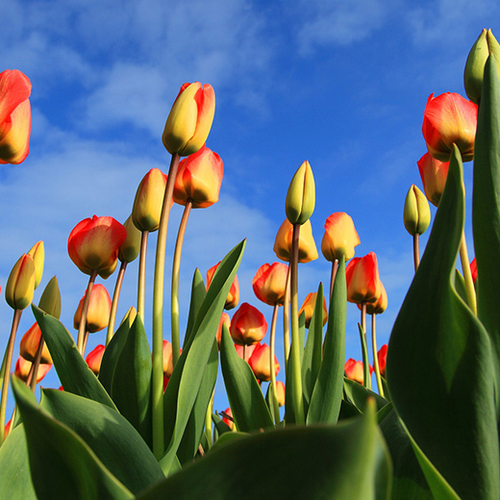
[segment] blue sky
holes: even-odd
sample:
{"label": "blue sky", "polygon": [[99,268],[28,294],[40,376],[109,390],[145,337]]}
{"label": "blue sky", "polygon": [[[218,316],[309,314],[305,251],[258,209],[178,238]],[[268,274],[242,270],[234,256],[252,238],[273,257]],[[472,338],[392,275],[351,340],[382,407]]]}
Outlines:
{"label": "blue sky", "polygon": [[[168,169],[169,156],[161,144],[161,134],[171,105],[183,82],[199,81],[213,85],[217,99],[215,119],[207,145],[222,157],[225,169],[219,205],[193,212],[188,226],[181,270],[181,308],[186,308],[191,277],[196,266],[204,273],[242,239],[248,237],[247,249],[239,274],[242,299],[260,308],[270,320],[271,308],[256,300],[250,283],[260,264],[277,260],[272,250],[276,233],[284,218],[284,201],[290,178],[304,160],[309,160],[315,176],[318,202],[311,220],[316,241],[320,248],[324,221],[332,212],[345,211],[352,216],[361,240],[356,256],[375,251],[389,299],[388,310],[378,318],[380,345],[386,341],[413,274],[411,240],[402,223],[403,201],[412,182],[422,188],[416,162],[427,151],[421,133],[423,112],[429,93],[463,92],[463,69],[469,49],[485,26],[500,36],[500,4],[491,0],[446,0],[415,2],[407,0],[306,1],[186,0],[182,2],[160,0],[3,0],[0,69],[20,69],[32,80],[32,150],[23,165],[0,165],[0,285],[3,291],[9,272],[19,256],[39,240],[45,241],[46,259],[44,279],[34,301],[52,276],[57,275],[63,298],[62,322],[72,331],[73,315],[88,281],[67,257],[67,236],[79,221],[95,214],[112,216],[123,222],[129,216],[138,182],[153,167]],[[328,279],[330,266],[321,256],[317,261],[299,268],[300,300]],[[360,358],[356,305],[348,305],[347,357]],[[135,302],[136,265],[132,263],[127,272],[119,317]],[[0,350],[6,345],[12,314],[2,297],[0,305]],[[169,252],[177,230],[181,209],[174,205],[169,232]],[[151,237],[148,290],[150,302],[155,238]],[[19,338],[34,321],[29,309],[22,318]],[[104,332],[89,339],[89,348],[104,341]],[[111,295],[115,280],[114,275],[104,282]],[[469,196],[471,171],[469,163],[466,173]],[[45,386],[57,384],[48,375]],[[469,228],[469,253],[474,254]]]}

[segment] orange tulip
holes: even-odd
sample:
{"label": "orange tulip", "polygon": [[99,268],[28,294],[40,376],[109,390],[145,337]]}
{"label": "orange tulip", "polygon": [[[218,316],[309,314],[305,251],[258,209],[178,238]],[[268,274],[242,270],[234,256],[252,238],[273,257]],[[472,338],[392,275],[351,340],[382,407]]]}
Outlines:
{"label": "orange tulip", "polygon": [[261,266],[258,270],[252,281],[253,290],[258,299],[269,305],[274,306],[275,304],[279,304],[283,305],[284,301],[286,284],[288,271],[288,266],[285,264],[276,262],[271,265],[267,263]]}
{"label": "orange tulip", "polygon": [[[306,263],[318,259],[318,254],[315,242],[314,242],[310,220],[307,220],[304,224],[300,226],[299,241],[299,263]],[[288,262],[290,261],[291,246],[292,244],[293,225],[286,218],[278,231],[273,249],[279,259]]]}
{"label": "orange tulip", "polygon": [[[313,315],[316,302],[317,292],[314,292],[307,295],[299,311],[299,318],[303,311],[305,314],[305,325],[308,329]],[[328,319],[328,315],[325,297],[323,295],[323,306],[322,323],[324,327]]]}
{"label": "orange tulip", "polygon": [[[233,309],[238,305],[240,293],[239,288],[239,282],[236,274],[227,297],[224,307],[227,310]],[[208,290],[214,274],[216,270],[220,263],[220,260],[218,263],[207,271],[207,290]]]}
{"label": "orange tulip", "polygon": [[222,330],[223,325],[224,323],[227,327],[229,331],[231,322],[229,315],[225,312],[223,312],[221,316],[221,317],[216,335],[216,338],[219,349],[220,349]]}
{"label": "orange tulip", "polygon": [[379,276],[377,258],[374,252],[371,252],[365,256],[360,258],[355,258],[351,260],[346,268],[347,296],[348,301],[360,304],[364,302],[370,303],[378,300],[382,292],[382,288]]}
{"label": "orange tulip", "polygon": [[204,145],[199,151],[191,155],[180,162],[179,167],[174,186],[173,198],[176,203],[185,206],[187,201],[191,199],[193,208],[205,208],[210,206],[217,202],[219,198],[219,194],[223,176],[223,163],[219,155],[215,153]]}
{"label": "orange tulip", "polygon": [[432,157],[430,153],[426,153],[417,163],[425,192],[427,198],[434,206],[438,207],[445,185],[449,166],[449,162],[442,162]]}
{"label": "orange tulip", "polygon": [[100,372],[100,368],[104,353],[105,349],[104,345],[100,344],[95,347],[87,356],[85,360],[87,364],[94,374],[97,376]]}
{"label": "orange tulip", "polygon": [[285,389],[285,385],[284,383],[280,381],[276,381],[276,395],[278,402],[279,407],[280,407],[284,406],[285,402],[285,396],[286,392]]}
{"label": "orange tulip", "polygon": [[[20,344],[20,355],[25,359],[31,362],[34,362],[35,357],[42,335],[39,325],[35,322],[22,337]],[[41,358],[41,363],[45,363],[52,364],[53,362],[46,344],[44,342]]]}
{"label": "orange tulip", "polygon": [[352,219],[349,215],[343,212],[337,212],[329,216],[325,223],[325,233],[322,240],[321,249],[326,260],[332,262],[336,259],[340,260],[341,256],[344,255],[346,261],[351,259],[354,255],[356,246],[360,244],[360,240]]}
{"label": "orange tulip", "polygon": [[380,349],[377,354],[377,357],[379,366],[380,374],[385,377],[386,361],[388,345],[384,344]]}
{"label": "orange tulip", "polygon": [[233,316],[231,323],[230,333],[235,344],[246,345],[256,344],[262,340],[266,333],[268,326],[264,316],[259,310],[247,303],[243,303],[238,309]]}
{"label": "orange tulip", "polygon": [[[92,288],[88,309],[86,324],[86,330],[90,333],[94,333],[102,330],[108,326],[111,309],[111,299],[105,287],[101,284],[95,284]],[[80,324],[84,299],[87,292],[86,291],[80,302],[74,316],[74,328],[78,329]]]}
{"label": "orange tulip", "polygon": [[478,109],[477,105],[467,100],[455,93],[445,93],[435,97],[431,94],[428,100],[424,113],[423,128],[422,129],[429,153],[438,160],[446,162],[450,160],[453,144],[454,142],[461,152],[463,161],[471,161],[473,158]]}
{"label": "orange tulip", "polygon": [[164,377],[169,379],[173,371],[172,348],[171,343],[167,340],[163,340],[163,369]]}
{"label": "orange tulip", "polygon": [[[15,367],[15,375],[20,378],[26,382],[33,363],[29,361],[20,356],[17,361]],[[37,379],[36,383],[39,383],[45,376],[51,368],[52,364],[45,364],[40,363],[37,374]]]}
{"label": "orange tulip", "polygon": [[199,82],[183,84],[172,107],[166,122],[162,138],[163,144],[170,154],[177,153],[181,156],[187,156],[197,152],[205,143],[209,134],[213,120],[215,109],[215,97],[213,89],[209,84],[203,85]]}
{"label": "orange tulip", "polygon": [[234,421],[232,418],[232,413],[231,408],[227,408],[223,413],[227,415],[227,417],[225,416],[222,417],[222,421],[227,425],[228,425],[231,430],[233,430],[235,427]]}
{"label": "orange tulip", "polygon": [[[379,314],[383,313],[386,309],[388,304],[388,299],[386,290],[382,283],[380,282],[381,289],[381,293],[377,301],[370,303],[366,303],[366,310],[367,314]],[[361,310],[362,307],[361,304],[358,304],[358,308]]]}
{"label": "orange tulip", "polygon": [[0,75],[0,163],[20,164],[26,158],[29,152],[29,143],[31,127],[31,109],[29,99],[31,92],[31,82],[23,73],[17,70],[5,70]]}
{"label": "orange tulip", "polygon": [[[257,379],[261,381],[266,381],[266,382],[271,380],[271,376],[269,359],[270,355],[270,347],[266,344],[259,344],[255,349],[249,359],[248,362]],[[274,363],[275,375],[279,372],[280,366],[275,355],[274,359]]]}
{"label": "orange tulip", "polygon": [[[347,377],[348,378],[361,384],[365,383],[364,382],[363,363],[362,361],[356,361],[351,358],[345,363],[344,369]],[[369,366],[370,376],[373,372],[373,369],[371,365]]]}
{"label": "orange tulip", "polygon": [[90,217],[79,222],[71,232],[68,239],[68,252],[71,259],[82,272],[89,275],[95,270],[104,279],[108,278],[116,269],[119,246],[126,240],[126,228],[112,217],[98,217],[94,215],[92,219]]}

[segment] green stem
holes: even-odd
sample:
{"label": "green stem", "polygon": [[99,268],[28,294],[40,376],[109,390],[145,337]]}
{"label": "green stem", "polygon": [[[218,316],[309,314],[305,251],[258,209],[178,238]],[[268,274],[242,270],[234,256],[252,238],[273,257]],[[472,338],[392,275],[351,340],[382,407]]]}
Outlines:
{"label": "green stem", "polygon": [[16,309],[14,313],[11,330],[6,352],[5,363],[3,373],[3,380],[0,404],[0,447],[3,443],[5,438],[5,420],[7,404],[7,399],[10,377],[10,373],[14,348],[16,334],[22,313],[22,309]]}
{"label": "green stem", "polygon": [[273,310],[273,314],[272,318],[270,334],[270,357],[269,364],[270,362],[271,384],[270,389],[271,415],[274,420],[275,424],[278,424],[280,420],[279,415],[279,406],[277,397],[276,380],[276,376],[274,367],[275,349],[275,337],[278,313],[279,305],[278,303],[275,303]]}
{"label": "green stem", "polygon": [[415,272],[417,271],[420,261],[419,240],[419,235],[418,233],[413,235],[413,248],[414,266]]}
{"label": "green stem", "polygon": [[208,445],[208,450],[212,447],[213,434],[212,415],[213,411],[214,397],[215,390],[214,390],[211,397],[207,410],[205,419],[205,423],[206,433]]}
{"label": "green stem", "polygon": [[32,366],[29,373],[27,381],[27,385],[29,385],[34,394],[36,386],[37,381],[37,377],[43,349],[44,345],[44,340],[42,336],[39,342]]}
{"label": "green stem", "polygon": [[283,311],[283,325],[284,347],[285,365],[285,369],[287,368],[290,350],[290,337],[289,322],[290,300],[290,281],[291,277],[290,270],[291,268],[289,264],[287,274],[285,290],[284,304]]}
{"label": "green stem", "polygon": [[371,390],[371,380],[369,366],[369,361],[367,345],[366,338],[366,332],[363,328],[361,324],[358,324],[360,336],[362,351],[363,364],[364,380],[363,384],[366,388]]}
{"label": "green stem", "polygon": [[106,347],[110,341],[114,334],[114,329],[118,304],[125,272],[127,266],[127,262],[123,261],[121,264],[119,272],[117,278],[113,295],[112,305],[111,309],[109,322],[107,332],[106,343]]}
{"label": "green stem", "polygon": [[477,314],[477,306],[476,297],[472,275],[470,269],[465,233],[463,230],[461,239],[460,250],[460,256],[464,278],[467,298],[468,303],[470,308],[474,314]]}
{"label": "green stem", "polygon": [[171,286],[171,328],[172,350],[172,356],[173,366],[174,368],[180,356],[179,314],[179,286],[180,264],[183,244],[187,223],[192,206],[192,200],[188,199],[185,206],[180,224],[175,246],[173,262]]}
{"label": "green stem", "polygon": [[163,317],[165,258],[166,245],[170,208],[180,157],[176,152],[172,155],[164,197],[158,233],[154,278],[153,299],[153,324],[152,345],[153,349],[152,384],[152,422],[153,444],[153,453],[158,460],[162,458],[164,453],[164,427],[163,396]]}
{"label": "green stem", "polygon": [[83,346],[84,338],[86,331],[86,321],[90,299],[91,294],[94,283],[97,275],[97,271],[92,270],[89,280],[82,307],[82,311],[80,321],[78,332],[78,337],[77,342],[78,350],[83,357]]}
{"label": "green stem", "polygon": [[139,260],[138,281],[137,313],[141,318],[144,324],[145,295],[146,264],[147,246],[149,231],[142,231],[141,238],[140,256]]}
{"label": "green stem", "polygon": [[385,397],[381,377],[380,370],[377,353],[376,332],[376,314],[372,314],[372,346],[374,363],[374,367],[377,383],[378,388],[380,396]]}

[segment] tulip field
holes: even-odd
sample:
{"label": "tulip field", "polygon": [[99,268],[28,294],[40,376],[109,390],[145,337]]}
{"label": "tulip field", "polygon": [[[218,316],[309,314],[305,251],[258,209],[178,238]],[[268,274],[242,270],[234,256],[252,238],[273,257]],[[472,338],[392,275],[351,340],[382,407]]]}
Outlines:
{"label": "tulip field", "polygon": [[[210,84],[184,83],[173,99],[161,138],[170,162],[168,169],[154,168],[145,173],[136,191],[130,216],[122,223],[110,216],[93,216],[77,222],[67,238],[68,257],[88,281],[71,326],[61,322],[61,295],[57,278],[46,279],[44,242],[40,240],[18,258],[1,290],[6,300],[0,305],[13,311],[0,373],[0,499],[24,500],[83,499],[295,499],[376,500],[449,499],[491,500],[500,498],[500,104],[500,46],[490,30],[483,30],[467,57],[464,76],[466,98],[452,92],[428,97],[421,126],[428,152],[417,162],[424,190],[412,184],[402,208],[404,224],[413,241],[414,276],[386,344],[377,343],[377,316],[386,310],[389,298],[379,273],[377,254],[355,255],[360,239],[352,217],[344,212],[334,212],[326,219],[321,244],[315,244],[310,221],[317,200],[313,169],[307,160],[289,174],[289,191],[281,193],[286,217],[277,233],[273,248],[277,261],[260,265],[251,283],[256,299],[273,315],[269,324],[261,309],[241,300],[237,270],[245,256],[246,239],[240,242],[205,274],[194,268],[189,297],[180,292],[180,271],[185,235],[192,209],[209,207],[218,202],[224,170],[220,155],[209,148],[216,103],[214,88]],[[0,163],[21,164],[29,153],[31,122],[31,80],[18,69],[0,72]],[[299,303],[298,266],[322,257],[331,264],[330,279]],[[361,359],[346,359],[346,321],[348,302],[359,308],[358,330]],[[468,256],[465,226],[466,202],[463,173],[465,161],[473,168],[472,223],[474,258]],[[127,265],[138,259],[137,286],[124,318],[117,315],[123,289],[129,285]],[[177,233],[168,224],[173,203],[184,207]],[[50,370],[56,371],[61,387],[42,388],[38,385]],[[222,383],[227,397],[227,409],[215,408],[215,386]],[[87,349],[89,333],[102,332],[103,344]],[[32,316],[32,326],[25,332],[19,331],[21,317]],[[154,260],[148,252],[150,233],[156,233]],[[115,278],[112,297],[100,281]],[[171,260],[167,259],[166,241],[176,242]],[[146,288],[153,290],[151,307],[146,306]],[[421,248],[420,235],[430,232],[425,248]],[[189,304],[187,319],[182,317],[182,303]],[[433,222],[429,203],[438,208]],[[155,269],[151,284],[145,269]]]}

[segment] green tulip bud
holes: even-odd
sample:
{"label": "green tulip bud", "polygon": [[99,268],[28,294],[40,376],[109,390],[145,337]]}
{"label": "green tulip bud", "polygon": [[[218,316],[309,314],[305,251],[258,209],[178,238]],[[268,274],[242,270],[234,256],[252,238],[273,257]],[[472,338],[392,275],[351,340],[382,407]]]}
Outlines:
{"label": "green tulip bud", "polygon": [[304,161],[293,177],[288,190],[285,206],[286,215],[291,224],[304,224],[311,216],[314,210],[315,204],[315,185],[312,170],[308,161]]}
{"label": "green tulip bud", "polygon": [[39,302],[39,308],[48,314],[58,319],[60,318],[61,310],[61,297],[57,278],[54,276],[49,282],[46,286],[43,292]]}
{"label": "green tulip bud", "polygon": [[35,278],[35,264],[33,258],[29,255],[23,254],[14,266],[10,274],[6,285],[5,294],[5,298],[9,306],[16,310],[24,310],[32,301],[34,292]]}
{"label": "green tulip bud", "polygon": [[404,209],[404,225],[408,232],[413,236],[416,234],[423,234],[429,226],[431,217],[429,204],[423,192],[416,186],[412,185],[406,197]]}

